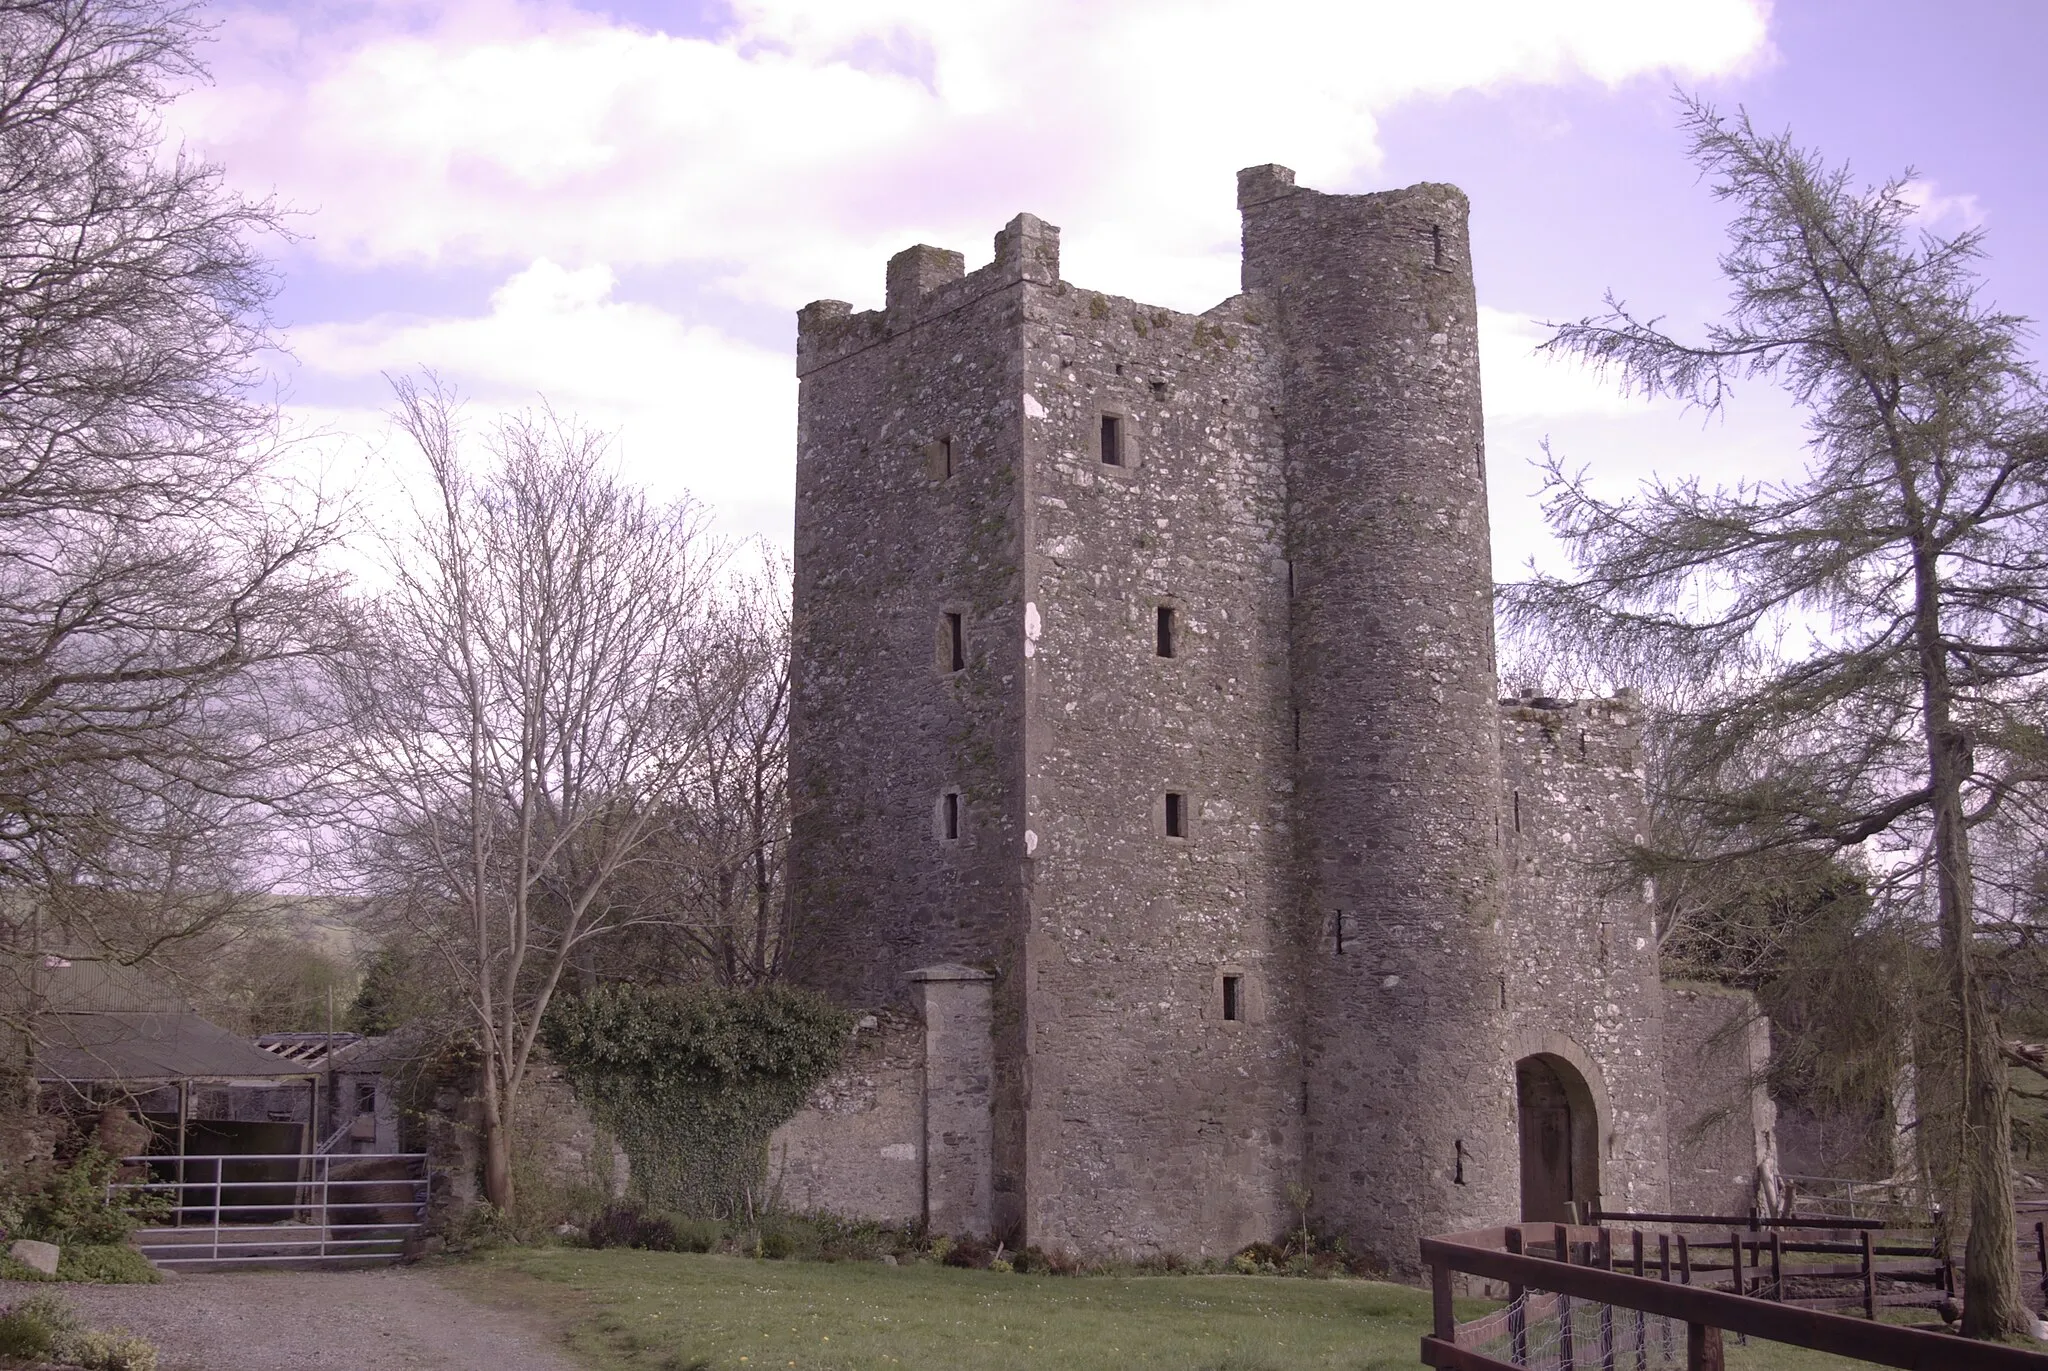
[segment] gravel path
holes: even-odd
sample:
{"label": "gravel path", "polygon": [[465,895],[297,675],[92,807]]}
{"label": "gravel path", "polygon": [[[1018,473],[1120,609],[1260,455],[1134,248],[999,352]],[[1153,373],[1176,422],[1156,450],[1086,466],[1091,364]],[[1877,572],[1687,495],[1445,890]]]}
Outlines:
{"label": "gravel path", "polygon": [[[384,1268],[341,1272],[259,1271],[177,1275],[156,1286],[66,1285],[59,1290],[89,1324],[100,1327],[122,1326],[156,1343],[164,1354],[164,1371],[410,1371],[416,1368],[445,1368],[449,1371],[578,1371],[541,1319],[479,1304],[443,1285],[428,1268]],[[0,1303],[51,1287],[0,1283]]]}

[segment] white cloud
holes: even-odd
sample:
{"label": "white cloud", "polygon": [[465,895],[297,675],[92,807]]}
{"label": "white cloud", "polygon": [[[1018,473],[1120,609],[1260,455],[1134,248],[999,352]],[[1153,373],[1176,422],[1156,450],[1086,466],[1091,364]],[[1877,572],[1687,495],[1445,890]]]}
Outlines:
{"label": "white cloud", "polygon": [[1937,183],[1931,180],[1917,179],[1906,183],[1901,188],[1902,199],[1914,207],[1915,215],[1927,227],[1934,230],[1956,230],[1980,227],[1987,215],[1976,195],[1969,193],[1949,195],[1942,194]]}
{"label": "white cloud", "polygon": [[[792,359],[753,347],[650,306],[613,299],[613,273],[600,265],[571,270],[541,259],[511,277],[492,296],[488,314],[464,318],[382,316],[356,323],[315,325],[295,330],[289,341],[310,381],[328,385],[430,367],[457,385],[484,413],[533,405],[543,397],[559,410],[617,433],[621,462],[634,477],[665,496],[686,490],[715,506],[729,530],[767,533],[784,540],[795,443]],[[333,410],[323,415],[328,424],[368,439],[381,432],[386,421],[374,411]]]}
{"label": "white cloud", "polygon": [[179,114],[187,132],[244,179],[317,211],[315,250],[347,263],[699,263],[744,297],[788,307],[814,295],[872,293],[887,252],[920,235],[975,249],[1019,207],[1074,225],[1073,265],[1167,304],[1200,305],[1228,292],[1235,267],[1231,174],[1238,166],[1279,159],[1322,188],[1354,186],[1379,160],[1375,114],[1404,99],[1507,84],[1721,73],[1757,59],[1765,48],[1763,0],[1704,0],[1648,6],[1629,0],[1450,0],[1339,4],[1316,0],[739,0],[736,30],[718,40],[668,36],[520,0],[477,0],[442,11],[383,3],[347,30],[294,25],[271,13],[232,17],[224,31],[220,86],[195,94]]}
{"label": "white cloud", "polygon": [[[1405,100],[1526,83],[1691,79],[1735,70],[1766,57],[1766,0],[1550,0],[1352,0],[735,0],[733,29],[717,38],[681,37],[608,21],[559,0],[376,0],[345,6],[224,9],[215,85],[193,92],[175,109],[175,132],[226,164],[238,183],[308,210],[309,251],[345,268],[484,268],[504,276],[486,311],[467,318],[392,314],[294,329],[304,417],[358,435],[383,430],[375,410],[334,407],[380,373],[432,366],[489,409],[547,400],[619,433],[626,468],[661,491],[687,488],[719,508],[727,527],[787,537],[794,441],[794,385],[788,353],[749,346],[705,322],[717,306],[698,294],[688,316],[619,296],[613,272],[660,266],[692,290],[783,310],[824,295],[877,304],[886,256],[914,240],[957,247],[984,261],[993,229],[1023,208],[1066,226],[1065,275],[1179,308],[1204,308],[1237,288],[1236,168],[1281,160],[1319,189],[1363,189],[1380,163],[1377,115]],[[1481,311],[1489,417],[1521,433],[1553,418],[1626,423],[1630,403],[1583,369],[1530,356],[1540,331],[1506,313]]]}
{"label": "white cloud", "polygon": [[[1485,412],[1489,424],[1572,415],[1627,415],[1644,413],[1654,408],[1649,402],[1622,394],[1618,377],[1572,359],[1539,352],[1538,348],[1550,336],[1550,330],[1535,320],[1481,305],[1477,318]],[[1668,402],[1654,407],[1669,409]]]}

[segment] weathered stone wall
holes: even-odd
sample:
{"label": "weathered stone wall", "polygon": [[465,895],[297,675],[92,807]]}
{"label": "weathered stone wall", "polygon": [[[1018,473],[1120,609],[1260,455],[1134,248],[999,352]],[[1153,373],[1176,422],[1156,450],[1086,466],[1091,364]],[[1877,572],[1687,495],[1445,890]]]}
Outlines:
{"label": "weathered stone wall", "polygon": [[1676,1212],[1743,1214],[1756,1202],[1759,1172],[1774,1189],[1777,1170],[1774,1111],[1763,1084],[1770,1051],[1770,1028],[1747,991],[1697,983],[1670,982],[1665,985],[1665,1079],[1670,1116],[1668,1129],[1671,1202]]}
{"label": "weathered stone wall", "polygon": [[873,1026],[857,1030],[846,1067],[815,1091],[803,1110],[774,1134],[769,1145],[770,1191],[783,1208],[800,1212],[826,1212],[893,1223],[912,1223],[923,1217],[923,1088],[924,1028],[914,1017],[891,1014],[873,1017]]}
{"label": "weathered stone wall", "polygon": [[1497,821],[1501,782],[1490,563],[1474,290],[1464,194],[1432,183],[1374,195],[1325,195],[1298,187],[1284,167],[1240,172],[1245,286],[1258,309],[1272,311],[1280,346],[1293,585],[1291,675],[1299,728],[1296,805],[1308,948],[1304,1026],[1308,1104],[1306,1179],[1325,1225],[1409,1267],[1420,1235],[1492,1222],[1515,1202],[1518,1172],[1504,1009],[1504,896]]}
{"label": "weathered stone wall", "polygon": [[[1228,1252],[1285,1226],[1285,1185],[1296,1177],[1301,1121],[1293,957],[1284,481],[1270,332],[1241,297],[1196,317],[1052,281],[1026,289],[1024,329],[1028,663],[1028,1154],[1023,1232],[1042,1246],[1127,1252]],[[1122,464],[1103,460],[1103,417],[1121,423]],[[1184,805],[1184,835],[1166,832],[1167,793]],[[1235,977],[1240,1018],[1224,1019],[1224,977]],[[1160,655],[1159,611],[1171,611],[1169,656]]]}
{"label": "weathered stone wall", "polygon": [[[1018,521],[1019,331],[1022,266],[1014,254],[962,279],[960,254],[915,247],[891,262],[887,308],[854,315],[842,302],[817,302],[799,315],[799,392],[791,738],[793,963],[795,978],[853,1005],[909,1005],[908,971],[932,963],[1013,964],[1021,841],[1022,608]],[[963,616],[965,669],[952,672],[942,642],[947,612]],[[945,795],[957,793],[957,838],[943,833]]]}
{"label": "weathered stone wall", "polygon": [[1644,837],[1648,823],[1636,702],[1625,694],[1613,700],[1518,702],[1502,706],[1503,830],[1509,880],[1508,965],[1502,992],[1513,1026],[1511,1056],[1546,1055],[1562,1059],[1584,1077],[1598,1108],[1599,1200],[1608,1208],[1659,1211],[1668,1207],[1662,1004],[1652,894],[1620,864],[1624,845]]}
{"label": "weathered stone wall", "polygon": [[[1473,284],[1463,195],[1446,185],[1364,196],[1318,195],[1269,166],[1241,174],[1246,292],[1203,315],[1179,314],[1061,281],[1058,229],[1022,214],[997,236],[994,264],[968,275],[958,254],[917,246],[890,262],[884,310],[820,301],[800,313],[792,882],[797,977],[851,1005],[910,1007],[913,968],[951,964],[989,984],[987,1225],[1004,1240],[1103,1251],[1223,1252],[1283,1227],[1290,1184],[1306,1182],[1323,1229],[1411,1266],[1418,1235],[1510,1217],[1520,1200],[1514,1061],[1540,1051],[1575,1066],[1598,1102],[1603,1199],[1612,1204],[1661,1205],[1676,1153],[1659,1076],[1666,1048],[1651,910],[1640,889],[1608,881],[1593,853],[1609,835],[1641,832],[1643,808],[1632,722],[1620,702],[1523,712],[1498,713]],[[863,1151],[909,1146],[881,1084],[841,1132],[807,1116],[785,1130],[793,1197],[854,1213],[907,1213],[896,1179],[853,1201]],[[981,1062],[955,1036],[944,1060],[979,1089]],[[925,1114],[918,1146],[972,1135]],[[937,1208],[980,1215],[978,1179]],[[1120,423],[1124,461],[1103,461],[1103,418]],[[1186,832],[1167,832],[1166,795],[1183,797]],[[1174,651],[1157,650],[1160,609],[1173,611]],[[951,661],[947,615],[963,625],[962,661]]]}

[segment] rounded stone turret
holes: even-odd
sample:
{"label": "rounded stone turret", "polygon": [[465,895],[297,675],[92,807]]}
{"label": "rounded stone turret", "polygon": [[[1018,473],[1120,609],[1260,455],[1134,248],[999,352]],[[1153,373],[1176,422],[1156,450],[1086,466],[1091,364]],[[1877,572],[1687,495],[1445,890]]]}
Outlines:
{"label": "rounded stone turret", "polygon": [[1298,732],[1296,818],[1302,862],[1306,1181],[1322,1223],[1405,1268],[1417,1262],[1417,1236],[1514,1218],[1519,1174],[1504,1007],[1504,894],[1498,834],[1501,775],[1476,320],[1464,194],[1438,183],[1373,195],[1327,195],[1296,187],[1285,167],[1240,172],[1245,288],[1274,318],[1281,344],[1292,605],[1291,671]]}

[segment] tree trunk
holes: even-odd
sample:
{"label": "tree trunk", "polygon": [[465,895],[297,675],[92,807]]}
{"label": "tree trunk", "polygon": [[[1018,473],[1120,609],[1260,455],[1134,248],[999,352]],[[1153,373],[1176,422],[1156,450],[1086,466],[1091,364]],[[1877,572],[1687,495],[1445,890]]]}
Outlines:
{"label": "tree trunk", "polygon": [[1970,1337],[1996,1339],[2030,1333],[2032,1318],[2020,1295],[2010,1158],[2011,1124],[2005,1065],[1999,1050],[1999,1023],[1983,1004],[1981,987],[1973,987],[1967,1017],[1969,1057],[1966,1108],[1966,1155],[1971,1211],[1965,1261],[1963,1332]]}
{"label": "tree trunk", "polygon": [[2016,1253],[2010,1154],[2010,1111],[1999,1024],[1986,1003],[1974,966],[1974,904],[1967,832],[1962,811],[1960,785],[1972,767],[1968,738],[1947,719],[1940,699],[1930,730],[1937,886],[1952,998],[1958,1018],[1964,1098],[1961,1183],[1969,1207],[1962,1331],[1972,1338],[1999,1339],[2028,1333],[2032,1319],[2021,1298]]}
{"label": "tree trunk", "polygon": [[513,1177],[510,1099],[500,1085],[495,1062],[485,1063],[485,1088],[483,1130],[484,1191],[486,1200],[503,1213],[512,1213],[516,1200]]}

